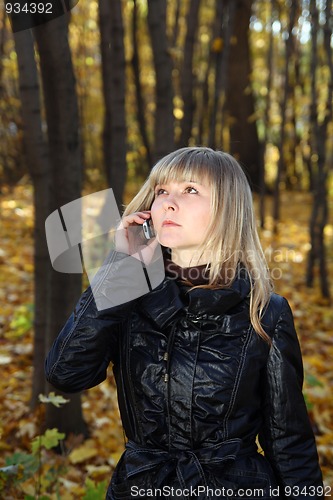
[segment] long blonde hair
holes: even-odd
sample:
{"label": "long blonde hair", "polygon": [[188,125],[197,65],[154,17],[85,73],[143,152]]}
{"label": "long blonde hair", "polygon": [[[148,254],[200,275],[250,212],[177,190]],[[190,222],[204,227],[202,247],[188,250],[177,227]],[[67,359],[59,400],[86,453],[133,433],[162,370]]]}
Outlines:
{"label": "long blonde hair", "polygon": [[215,151],[206,147],[186,147],[175,151],[162,158],[152,169],[148,178],[138,193],[128,205],[125,210],[124,215],[143,210],[149,210],[154,200],[154,190],[157,184],[161,185],[174,181],[184,181],[201,182],[204,178],[212,188],[211,205],[212,219],[206,233],[206,238],[198,250],[199,255],[206,254],[210,256],[207,266],[209,270],[209,281],[207,285],[200,285],[192,288],[208,288],[213,289],[230,287],[241,267],[246,269],[251,283],[250,304],[250,319],[255,332],[269,343],[270,339],[261,324],[261,319],[273,289],[264,253],[261,246],[256,226],[251,189],[245,174],[238,162],[230,154],[220,151]]}

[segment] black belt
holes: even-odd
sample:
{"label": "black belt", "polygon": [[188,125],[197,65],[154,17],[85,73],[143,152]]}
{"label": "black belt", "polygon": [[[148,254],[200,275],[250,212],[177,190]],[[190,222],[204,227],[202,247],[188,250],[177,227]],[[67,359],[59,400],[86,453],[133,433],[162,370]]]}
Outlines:
{"label": "black belt", "polygon": [[195,488],[199,486],[205,486],[208,490],[209,486],[206,480],[205,472],[214,472],[215,475],[223,471],[225,467],[241,456],[251,455],[257,452],[257,446],[253,443],[244,447],[241,439],[236,438],[224,441],[219,443],[194,450],[188,449],[177,449],[165,450],[157,448],[145,447],[130,440],[126,445],[125,461],[127,477],[129,478],[141,473],[149,471],[157,467],[163,466],[163,475],[166,480],[172,471],[176,471],[177,476],[181,488],[185,489],[190,487]]}

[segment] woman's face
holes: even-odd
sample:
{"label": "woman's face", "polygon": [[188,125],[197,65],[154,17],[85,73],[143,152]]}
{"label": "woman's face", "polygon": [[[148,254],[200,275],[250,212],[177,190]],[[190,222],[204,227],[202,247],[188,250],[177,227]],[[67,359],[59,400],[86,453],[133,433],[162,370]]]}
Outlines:
{"label": "woman's face", "polygon": [[[173,181],[166,184],[157,185],[155,189],[155,198],[151,208],[151,215],[155,233],[160,244],[172,250],[172,260],[177,264],[184,267],[207,263],[202,257],[199,263],[196,252],[198,245],[203,243],[211,217],[211,186],[206,182],[177,182]],[[190,262],[192,257],[194,258],[191,264]]]}

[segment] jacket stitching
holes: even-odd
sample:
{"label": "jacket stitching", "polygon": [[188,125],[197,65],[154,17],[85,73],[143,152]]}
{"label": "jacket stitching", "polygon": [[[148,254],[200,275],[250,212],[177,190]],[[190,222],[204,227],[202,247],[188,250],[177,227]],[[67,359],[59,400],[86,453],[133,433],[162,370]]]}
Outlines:
{"label": "jacket stitching", "polygon": [[131,357],[131,347],[130,349],[131,342],[131,338],[132,330],[131,325],[129,322],[127,330],[126,335],[128,339],[128,343],[126,351],[126,360],[125,364],[129,385],[130,392],[134,410],[135,418],[135,425],[138,426],[140,435],[140,442],[143,436],[142,425],[136,401],[135,393],[132,381],[131,362],[130,363]]}
{"label": "jacket stitching", "polygon": [[[126,373],[127,375],[126,365],[127,359],[124,360],[122,354],[122,344],[123,343],[119,342],[119,374],[121,381],[121,385],[122,391],[118,390],[120,401],[122,401],[124,405],[126,413],[127,420],[131,428],[131,431],[135,437],[137,435],[136,428],[137,423],[135,414],[131,411],[131,404],[128,404],[128,400],[127,395],[126,386],[131,384],[126,384]],[[126,342],[126,347],[125,352],[127,352],[128,346],[128,335],[124,335],[124,342]],[[128,325],[127,328],[128,331]]]}
{"label": "jacket stitching", "polygon": [[248,329],[247,329],[245,341],[242,351],[240,355],[240,361],[236,376],[236,377],[233,389],[230,400],[230,404],[225,418],[224,424],[224,428],[225,438],[228,439],[229,434],[227,426],[231,414],[233,409],[240,382],[242,372],[244,367],[247,351],[250,341],[251,337],[251,333],[253,329],[251,323]]}
{"label": "jacket stitching", "polygon": [[[174,341],[175,331],[178,323],[178,319],[176,319],[173,325],[169,336],[167,345],[168,359],[167,363],[166,374],[169,375],[171,362],[171,358],[172,352],[174,345]],[[171,398],[170,393],[170,385],[169,380],[166,386],[166,407],[167,413],[168,435],[168,449],[171,450],[171,421],[170,402]]]}
{"label": "jacket stitching", "polygon": [[[275,335],[276,329],[276,328],[282,315],[283,307],[284,309],[285,302],[284,298],[282,296],[276,295],[276,296],[280,301],[281,305],[280,306],[279,311],[276,315],[276,321],[274,317],[272,332],[272,341]],[[273,420],[273,415],[271,415],[269,419],[269,426],[271,430],[272,440],[272,450],[273,450],[276,437],[276,435],[274,431],[274,426],[272,422]],[[269,357],[268,355],[266,363],[266,370],[268,369]],[[270,349],[274,348],[273,347],[273,343],[271,347]]]}
{"label": "jacket stitching", "polygon": [[88,306],[91,302],[93,296],[91,291],[90,291],[86,302],[82,307],[82,309],[78,312],[77,317],[75,321],[73,321],[72,327],[69,331],[62,343],[59,349],[59,355],[51,370],[50,371],[50,377],[52,377],[58,365],[59,361],[61,358],[64,350],[79,323],[80,320],[83,314],[86,310]]}
{"label": "jacket stitching", "polygon": [[[58,365],[59,361],[66,346],[74,332],[80,321],[84,313],[93,300],[93,293],[90,287],[86,301],[78,312],[76,318],[73,322],[72,328],[69,331],[59,349],[59,355],[57,360],[50,371],[50,377],[52,377]],[[98,291],[106,275],[109,271],[110,267],[114,262],[111,258],[111,261],[105,267],[104,273],[102,275],[98,284],[95,289]]]}
{"label": "jacket stitching", "polygon": [[198,335],[198,339],[196,347],[196,353],[195,357],[193,374],[192,379],[191,391],[192,397],[191,399],[192,403],[190,407],[189,415],[190,429],[190,441],[193,449],[193,429],[192,425],[193,419],[192,419],[194,404],[193,405],[194,391],[194,381],[196,372],[198,356],[200,347],[201,336],[201,332],[199,330]]}

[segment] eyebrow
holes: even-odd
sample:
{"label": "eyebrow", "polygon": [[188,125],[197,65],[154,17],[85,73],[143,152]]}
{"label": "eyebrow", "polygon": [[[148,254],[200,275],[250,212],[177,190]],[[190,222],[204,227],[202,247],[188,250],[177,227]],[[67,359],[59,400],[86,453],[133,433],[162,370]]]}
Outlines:
{"label": "eyebrow", "polygon": [[171,181],[156,183],[156,185],[154,186],[167,185],[174,182],[175,183],[184,184],[188,183],[192,183],[197,184],[203,186],[203,184],[197,181],[193,180],[183,180],[179,181]]}

